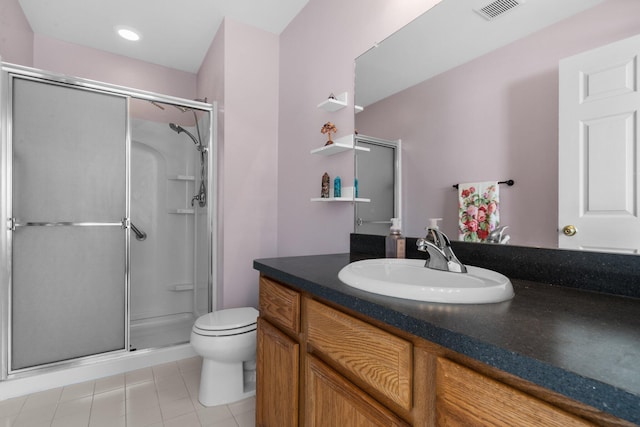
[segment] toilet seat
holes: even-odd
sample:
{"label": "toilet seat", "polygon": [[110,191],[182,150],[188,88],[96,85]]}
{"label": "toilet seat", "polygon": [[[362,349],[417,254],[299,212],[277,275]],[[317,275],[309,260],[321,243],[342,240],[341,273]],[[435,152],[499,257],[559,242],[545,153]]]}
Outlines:
{"label": "toilet seat", "polygon": [[193,327],[193,333],[204,336],[229,336],[247,333],[256,330],[258,311],[251,307],[244,307],[240,308],[226,309],[206,314],[198,318]]}

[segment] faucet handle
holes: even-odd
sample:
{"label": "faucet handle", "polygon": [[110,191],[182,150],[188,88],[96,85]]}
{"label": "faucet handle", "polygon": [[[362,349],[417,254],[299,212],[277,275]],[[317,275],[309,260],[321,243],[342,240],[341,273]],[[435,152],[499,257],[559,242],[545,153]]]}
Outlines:
{"label": "faucet handle", "polygon": [[468,269],[458,260],[451,247],[451,243],[448,237],[438,229],[430,227],[426,228],[427,233],[426,237],[417,241],[418,250],[429,253],[430,258],[427,262],[425,266],[429,268],[460,273],[466,273]]}
{"label": "faucet handle", "polygon": [[425,239],[436,245],[439,249],[443,249],[450,246],[450,242],[447,236],[438,229],[430,227],[426,227],[425,229],[427,232]]}
{"label": "faucet handle", "polygon": [[427,239],[421,238],[417,240],[417,249],[420,251],[429,253],[429,258],[426,262],[425,267],[445,271],[449,271],[448,262],[446,255],[443,250],[438,247],[433,243]]}

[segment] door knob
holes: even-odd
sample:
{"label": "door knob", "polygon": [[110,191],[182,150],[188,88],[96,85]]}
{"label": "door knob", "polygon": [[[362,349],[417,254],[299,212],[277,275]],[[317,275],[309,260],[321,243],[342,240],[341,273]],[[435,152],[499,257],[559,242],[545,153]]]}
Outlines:
{"label": "door knob", "polygon": [[563,230],[564,235],[569,236],[569,237],[574,236],[577,232],[577,228],[574,226],[572,225],[568,225],[564,227]]}

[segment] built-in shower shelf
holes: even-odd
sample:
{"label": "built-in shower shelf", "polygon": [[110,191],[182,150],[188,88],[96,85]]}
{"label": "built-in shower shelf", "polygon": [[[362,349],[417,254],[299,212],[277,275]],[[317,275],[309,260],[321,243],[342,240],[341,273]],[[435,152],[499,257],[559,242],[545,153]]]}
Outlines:
{"label": "built-in shower shelf", "polygon": [[185,291],[191,291],[194,289],[194,285],[192,284],[178,284],[171,286],[170,289],[172,291],[180,292]]}
{"label": "built-in shower shelf", "polygon": [[169,181],[170,180],[185,181],[195,181],[195,176],[185,175],[170,175],[172,176],[168,176]]}
{"label": "built-in shower shelf", "polygon": [[195,213],[195,209],[184,209],[178,208],[180,209],[168,209],[168,213],[173,214],[193,214]]}

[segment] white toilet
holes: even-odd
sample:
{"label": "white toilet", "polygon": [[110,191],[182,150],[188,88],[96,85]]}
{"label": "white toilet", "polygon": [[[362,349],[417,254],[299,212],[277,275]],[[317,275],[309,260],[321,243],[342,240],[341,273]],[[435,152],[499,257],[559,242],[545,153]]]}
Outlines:
{"label": "white toilet", "polygon": [[[251,307],[243,307],[216,311],[202,316],[197,319],[192,329],[190,341],[194,349],[203,359],[199,395],[199,402],[205,406],[212,406],[226,404],[237,401],[255,394],[256,331],[258,311]],[[245,369],[247,373],[245,380]]]}

